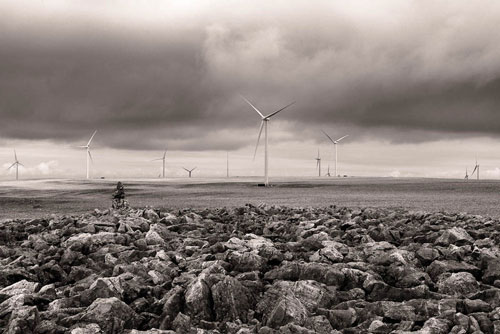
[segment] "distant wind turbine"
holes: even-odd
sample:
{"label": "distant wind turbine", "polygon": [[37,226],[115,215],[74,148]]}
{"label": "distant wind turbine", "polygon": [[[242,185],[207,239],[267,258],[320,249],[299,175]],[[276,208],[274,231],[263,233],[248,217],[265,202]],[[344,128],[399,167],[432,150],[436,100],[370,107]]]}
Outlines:
{"label": "distant wind turbine", "polygon": [[269,186],[268,171],[268,123],[272,117],[295,103],[293,102],[282,108],[266,116],[265,116],[249,101],[245,97],[241,96],[259,115],[261,118],[261,123],[258,137],[255,149],[254,156],[254,160],[256,154],[259,143],[263,128],[265,129],[265,186]]}
{"label": "distant wind turbine", "polygon": [[319,149],[318,150],[318,155],[316,159],[315,159],[317,162],[317,166],[319,174],[318,176],[321,177],[321,159]]}
{"label": "distant wind turbine", "polygon": [[326,176],[330,177],[331,176],[330,171],[330,166],[328,165],[327,173]]}
{"label": "distant wind turbine", "polygon": [[189,173],[189,178],[191,178],[191,175],[192,173],[197,167],[192,168],[194,169],[189,170],[183,167],[181,167]]}
{"label": "distant wind turbine", "polygon": [[17,154],[15,149],[14,152],[15,162],[7,169],[9,170],[13,167],[15,166],[16,170],[16,180],[18,180],[19,172],[18,174],[19,165],[24,167],[24,165],[18,161]]}
{"label": "distant wind turbine", "polygon": [[466,167],[466,171],[464,179],[467,180],[468,180],[469,176],[468,174],[468,170]]}
{"label": "distant wind turbine", "polygon": [[94,162],[92,157],[90,147],[91,149],[91,143],[97,131],[98,130],[95,130],[87,144],[87,145],[82,146],[78,146],[81,148],[85,148],[87,153],[86,156],[86,178],[89,179],[90,177],[90,161]]}
{"label": "distant wind turbine", "polygon": [[480,167],[478,163],[477,162],[477,157],[476,159],[476,163],[473,171],[470,176],[472,177],[477,170],[476,176],[478,181],[479,179],[479,167]]}
{"label": "distant wind turbine", "polygon": [[163,161],[162,178],[165,178],[165,164],[166,158],[167,148],[166,148],[162,157],[157,159],[153,159],[152,161],[157,161],[161,160]]}
{"label": "distant wind turbine", "polygon": [[227,178],[229,178],[229,152],[226,152],[227,154],[226,164]]}
{"label": "distant wind turbine", "polygon": [[333,140],[325,131],[321,130],[329,140],[333,143],[335,150],[335,169],[334,167],[335,172],[335,176],[339,176],[337,169],[338,164],[337,161],[337,144],[342,140],[347,137],[349,136],[347,135],[346,135],[336,140]]}

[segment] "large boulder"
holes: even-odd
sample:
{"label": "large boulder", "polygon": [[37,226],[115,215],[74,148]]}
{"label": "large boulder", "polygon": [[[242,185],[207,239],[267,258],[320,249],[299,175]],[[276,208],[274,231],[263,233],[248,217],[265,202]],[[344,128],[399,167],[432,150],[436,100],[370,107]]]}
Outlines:
{"label": "large boulder", "polygon": [[434,242],[436,245],[447,246],[453,244],[458,246],[466,244],[473,244],[474,240],[467,232],[465,229],[458,227],[454,227],[443,232],[439,238]]}
{"label": "large boulder", "polygon": [[104,333],[117,334],[122,333],[126,329],[131,329],[138,325],[138,315],[126,304],[114,296],[110,298],[97,298],[85,311],[85,312],[81,318],[82,321],[88,323],[94,323],[98,324]]}
{"label": "large boulder", "polygon": [[440,278],[437,284],[438,290],[441,293],[457,297],[469,295],[475,293],[479,291],[479,284],[472,274],[465,272],[458,272],[460,273],[443,274]]}
{"label": "large boulder", "polygon": [[40,286],[40,284],[35,282],[30,282],[24,279],[4,288],[0,290],[0,295],[2,294],[10,296],[18,295],[23,294],[33,294]]}
{"label": "large boulder", "polygon": [[487,262],[487,267],[482,277],[482,281],[485,283],[490,284],[494,284],[495,281],[500,280],[500,258],[495,258],[497,259],[492,259]]}
{"label": "large boulder", "polygon": [[186,310],[187,314],[197,319],[204,320],[210,320],[213,318],[212,303],[212,298],[210,289],[206,282],[203,279],[198,277],[188,285],[185,294],[185,298]]}
{"label": "large boulder", "polygon": [[252,307],[252,303],[250,299],[248,290],[236,279],[229,276],[225,276],[224,279],[213,285],[211,289],[213,301],[213,304],[216,316],[216,320],[222,322],[240,320],[247,323],[248,317],[248,312]]}
{"label": "large boulder", "polygon": [[36,329],[40,321],[38,309],[34,306],[24,306],[20,308],[17,308],[12,312],[7,329],[4,333],[7,334],[33,334],[37,333]]}

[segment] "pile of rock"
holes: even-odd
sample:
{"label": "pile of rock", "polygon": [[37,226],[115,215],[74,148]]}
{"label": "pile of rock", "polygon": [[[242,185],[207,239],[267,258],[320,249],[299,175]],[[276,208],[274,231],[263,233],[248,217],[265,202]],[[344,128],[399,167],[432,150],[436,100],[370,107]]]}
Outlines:
{"label": "pile of rock", "polygon": [[147,209],[121,212],[98,211],[78,217],[54,217],[24,221],[5,221],[0,224],[0,327],[7,333],[74,334],[107,333],[343,333],[500,333],[500,230],[498,221],[465,214],[411,212],[379,209],[313,208],[294,208],[248,205],[240,208],[172,211]]}

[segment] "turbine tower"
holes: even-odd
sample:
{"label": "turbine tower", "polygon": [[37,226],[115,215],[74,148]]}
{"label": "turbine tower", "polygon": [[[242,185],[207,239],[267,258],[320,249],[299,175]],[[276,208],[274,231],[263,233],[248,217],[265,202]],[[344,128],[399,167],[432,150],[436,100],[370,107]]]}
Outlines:
{"label": "turbine tower", "polygon": [[479,167],[480,167],[478,163],[477,162],[477,157],[476,159],[476,163],[473,171],[470,176],[473,176],[476,171],[477,171],[476,176],[478,181],[479,179]]}
{"label": "turbine tower", "polygon": [[318,174],[319,172],[318,176],[321,177],[321,159],[319,149],[318,150],[318,155],[316,159],[315,159],[317,162]]}
{"label": "turbine tower", "polygon": [[326,176],[330,177],[331,176],[330,171],[330,166],[328,165],[327,173]]}
{"label": "turbine tower", "polygon": [[256,154],[259,143],[263,128],[265,129],[265,182],[265,186],[269,186],[268,171],[268,123],[272,117],[295,103],[293,102],[282,108],[266,116],[265,116],[249,101],[245,97],[241,96],[259,115],[261,118],[261,123],[258,137],[255,149],[254,156],[254,160]]}
{"label": "turbine tower", "polygon": [[191,175],[192,173],[197,167],[192,168],[194,169],[189,170],[183,167],[181,167],[189,173],[189,178],[191,178]]}
{"label": "turbine tower", "polygon": [[464,179],[467,180],[468,180],[469,176],[468,174],[468,170],[466,167],[466,173]]}
{"label": "turbine tower", "polygon": [[15,166],[16,168],[16,180],[18,180],[19,172],[18,174],[19,165],[20,165],[24,167],[25,166],[21,163],[20,163],[17,157],[17,154],[15,149],[14,152],[15,162],[7,169],[9,170],[13,167]]}
{"label": "turbine tower", "polygon": [[87,144],[87,145],[82,146],[78,146],[81,148],[85,148],[87,153],[86,156],[86,179],[90,179],[90,161],[94,162],[93,161],[91,153],[91,143],[97,131],[98,130],[95,130]]}
{"label": "turbine tower", "polygon": [[165,174],[166,158],[167,148],[166,148],[162,157],[157,159],[153,159],[152,161],[157,161],[161,160],[163,161],[162,178],[165,178]]}
{"label": "turbine tower", "polygon": [[321,130],[329,140],[333,143],[335,150],[335,164],[334,168],[335,172],[335,176],[339,176],[337,168],[338,168],[337,159],[337,144],[342,140],[347,137],[349,136],[347,135],[346,135],[336,140],[333,140],[327,133],[322,130]]}
{"label": "turbine tower", "polygon": [[227,175],[226,175],[228,179],[229,177],[229,152],[225,152],[227,153],[227,159],[226,163]]}

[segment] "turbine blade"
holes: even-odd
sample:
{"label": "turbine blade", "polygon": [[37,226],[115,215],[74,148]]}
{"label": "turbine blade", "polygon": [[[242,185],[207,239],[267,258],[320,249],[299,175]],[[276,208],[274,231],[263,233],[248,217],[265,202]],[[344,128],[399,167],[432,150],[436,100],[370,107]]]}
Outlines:
{"label": "turbine blade", "polygon": [[77,146],[75,147],[82,148],[88,148],[88,146]]}
{"label": "turbine blade", "polygon": [[93,139],[97,131],[98,130],[95,130],[90,139],[88,142],[87,146],[90,146],[91,142]]}
{"label": "turbine blade", "polygon": [[93,158],[90,151],[89,149],[88,154],[93,165],[93,162],[94,164]]}
{"label": "turbine blade", "polygon": [[14,163],[9,167],[6,169],[9,170],[17,164],[15,163]]}
{"label": "turbine blade", "polygon": [[350,135],[346,135],[336,140],[336,142],[338,142],[345,138],[349,136]]}
{"label": "turbine blade", "polygon": [[471,176],[474,174],[478,167],[477,163],[472,173],[471,172]]}
{"label": "turbine blade", "polygon": [[258,137],[257,142],[255,148],[254,155],[253,159],[255,160],[255,158],[258,147],[262,132],[264,124],[264,121],[261,121],[261,123]]}
{"label": "turbine blade", "polygon": [[18,163],[20,166],[25,167],[22,163],[18,162]]}
{"label": "turbine blade", "polygon": [[335,142],[325,131],[321,130],[330,141],[334,144],[335,144]]}
{"label": "turbine blade", "polygon": [[163,158],[160,158],[151,160],[149,161],[156,161],[163,160]]}
{"label": "turbine blade", "polygon": [[18,160],[16,151],[14,148],[15,161],[17,162]]}
{"label": "turbine blade", "polygon": [[263,118],[265,118],[261,112],[248,100],[242,95],[240,95],[257,113]]}
{"label": "turbine blade", "polygon": [[182,167],[185,171],[190,172],[189,170],[183,167]]}
{"label": "turbine blade", "polygon": [[294,102],[296,101],[293,102],[282,108],[272,113],[265,117],[266,118],[270,118],[277,114],[283,110],[296,103]]}
{"label": "turbine blade", "polygon": [[195,170],[197,167],[196,167],[192,169],[191,172]]}
{"label": "turbine blade", "polygon": [[167,148],[166,148],[164,152],[163,159],[165,159],[166,158]]}

